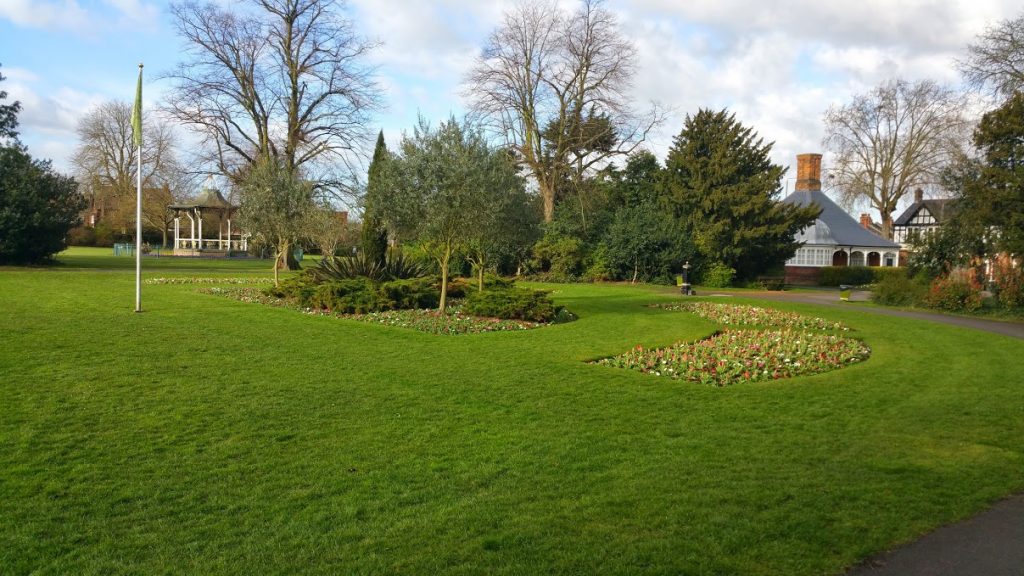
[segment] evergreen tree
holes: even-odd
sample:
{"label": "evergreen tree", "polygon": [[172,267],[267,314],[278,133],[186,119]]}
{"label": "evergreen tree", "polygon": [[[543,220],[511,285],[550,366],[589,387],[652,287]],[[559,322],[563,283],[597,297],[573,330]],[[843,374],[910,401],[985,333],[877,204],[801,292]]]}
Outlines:
{"label": "evergreen tree", "polygon": [[958,219],[966,226],[983,229],[996,229],[993,240],[996,249],[1018,255],[1024,254],[1024,94],[1017,92],[998,108],[984,115],[974,134],[974,143],[983,158],[976,178],[967,181],[963,189]]}
{"label": "evergreen tree", "polygon": [[361,241],[364,257],[368,262],[382,262],[386,259],[388,237],[388,233],[378,212],[380,208],[381,187],[385,185],[385,176],[386,164],[389,159],[389,155],[382,131],[380,131],[378,137],[373,157],[369,169],[366,195],[363,204],[363,221]]}
{"label": "evergreen tree", "polygon": [[772,144],[766,143],[751,128],[745,127],[725,110],[717,112],[703,109],[693,116],[688,116],[668,155],[660,184],[660,197],[665,206],[676,217],[679,233],[691,234],[700,258],[699,267],[705,270],[718,263],[736,270],[737,279],[750,279],[766,270],[779,265],[794,254],[799,245],[793,238],[799,230],[813,223],[819,213],[816,207],[802,208],[779,202],[780,180],[786,169],[771,163],[769,156]]}
{"label": "evergreen tree", "polygon": [[73,178],[54,172],[48,161],[33,160],[22,146],[0,146],[0,264],[15,263],[32,263],[46,260],[66,247],[66,238],[70,229],[80,224],[79,212],[85,208],[85,200],[77,191],[77,184]]}

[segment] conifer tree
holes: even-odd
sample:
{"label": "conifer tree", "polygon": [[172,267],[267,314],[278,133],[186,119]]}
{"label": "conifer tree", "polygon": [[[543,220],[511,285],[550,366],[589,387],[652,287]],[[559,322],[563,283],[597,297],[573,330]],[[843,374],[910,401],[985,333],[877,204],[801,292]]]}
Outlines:
{"label": "conifer tree", "polygon": [[385,185],[385,177],[384,173],[389,156],[382,130],[378,137],[373,157],[369,168],[367,189],[363,204],[363,221],[361,241],[364,257],[369,262],[383,262],[386,258],[388,237],[388,233],[378,212],[380,206],[381,186]]}
{"label": "conifer tree", "polygon": [[745,127],[729,112],[701,109],[695,116],[688,116],[668,155],[660,186],[662,201],[675,216],[681,233],[692,234],[704,271],[717,263],[734,269],[737,279],[749,279],[784,262],[799,246],[793,238],[799,230],[813,223],[819,211],[816,207],[801,208],[780,202],[780,180],[786,169],[772,163],[769,157],[772,143],[766,143],[750,127]]}

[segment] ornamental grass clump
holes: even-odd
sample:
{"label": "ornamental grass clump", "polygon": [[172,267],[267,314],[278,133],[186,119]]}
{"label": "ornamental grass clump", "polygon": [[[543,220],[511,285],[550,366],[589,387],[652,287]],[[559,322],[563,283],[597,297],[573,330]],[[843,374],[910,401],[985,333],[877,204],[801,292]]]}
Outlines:
{"label": "ornamental grass clump", "polygon": [[763,326],[823,330],[850,331],[843,323],[816,317],[810,317],[791,312],[745,305],[722,304],[707,302],[687,302],[685,303],[670,303],[653,305],[655,307],[667,310],[689,312],[716,323],[731,326]]}
{"label": "ornamental grass clump", "polygon": [[723,332],[693,343],[678,343],[668,348],[648,349],[639,346],[622,355],[598,360],[597,364],[640,371],[649,374],[722,387],[738,383],[771,380],[825,372],[863,361],[870,355],[870,349],[859,340],[833,335],[784,329],[768,331],[731,330]]}

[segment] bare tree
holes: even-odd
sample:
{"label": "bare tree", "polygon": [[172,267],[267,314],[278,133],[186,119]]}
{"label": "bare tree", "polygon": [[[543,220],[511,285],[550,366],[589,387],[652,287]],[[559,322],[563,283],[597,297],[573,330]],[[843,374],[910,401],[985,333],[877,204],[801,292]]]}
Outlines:
{"label": "bare tree", "polygon": [[832,174],[846,204],[865,200],[880,213],[884,235],[891,238],[893,215],[901,198],[915,187],[933,185],[939,181],[939,174],[966,140],[968,124],[962,113],[964,102],[963,95],[929,80],[914,82],[895,80],[883,84],[866,93],[857,95],[845,106],[831,106],[825,115],[825,147],[836,155]]}
{"label": "bare tree", "polygon": [[969,44],[967,58],[957,61],[957,66],[968,82],[977,88],[990,90],[996,95],[1007,98],[1024,88],[1024,13],[1015,19],[1002,21],[997,25],[988,28],[976,38],[974,43]]}
{"label": "bare tree", "polygon": [[350,196],[353,170],[368,137],[367,126],[380,101],[380,92],[364,60],[374,45],[358,36],[351,21],[340,16],[343,4],[334,0],[248,0],[227,10],[214,3],[185,2],[172,4],[171,9],[179,35],[185,42],[185,60],[164,76],[173,82],[166,104],[170,114],[203,136],[208,162],[236,183],[241,182],[247,169],[262,159],[272,159],[293,175],[300,169],[320,188]]}
{"label": "bare tree", "polygon": [[[135,220],[136,182],[138,151],[133,142],[131,121],[132,109],[130,103],[119,101],[108,101],[92,109],[81,118],[77,127],[79,143],[72,160],[82,191],[88,198],[92,209],[100,218],[116,228],[129,229]],[[143,129],[144,135],[142,154],[143,220],[145,225],[162,230],[165,244],[168,223],[173,219],[167,206],[179,199],[188,188],[187,176],[177,157],[177,143],[172,128],[165,123],[147,116]]]}
{"label": "bare tree", "polygon": [[568,14],[544,0],[525,0],[506,13],[502,25],[493,31],[465,82],[465,93],[471,100],[474,111],[487,121],[488,126],[503,136],[537,184],[543,201],[545,222],[552,221],[558,189],[567,182],[577,185],[587,172],[614,156],[631,153],[645,138],[651,129],[660,123],[665,115],[656,106],[644,116],[632,113],[628,94],[635,69],[636,48],[619,33],[615,16],[601,6],[600,0],[585,0],[576,13]]}

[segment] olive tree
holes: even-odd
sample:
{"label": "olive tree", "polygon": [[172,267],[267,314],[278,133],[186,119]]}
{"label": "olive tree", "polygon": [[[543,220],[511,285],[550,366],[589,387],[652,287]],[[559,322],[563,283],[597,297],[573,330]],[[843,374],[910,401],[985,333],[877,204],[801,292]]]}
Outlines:
{"label": "olive tree", "polygon": [[238,215],[239,225],[259,240],[274,247],[274,264],[273,269],[275,286],[279,283],[279,270],[284,257],[299,240],[309,235],[312,220],[318,207],[314,199],[312,184],[286,168],[281,161],[273,158],[266,158],[252,167],[238,184],[241,202]]}
{"label": "olive tree", "polygon": [[506,153],[491,148],[479,129],[451,118],[434,130],[422,117],[411,135],[404,135],[398,154],[388,162],[388,186],[384,186],[378,199],[380,217],[404,239],[420,243],[437,262],[441,275],[440,310],[444,311],[447,301],[449,265],[458,251],[466,249],[471,241],[484,241],[485,237],[499,233],[498,228],[488,228],[488,224],[499,221],[507,203],[503,199],[523,188]]}

